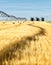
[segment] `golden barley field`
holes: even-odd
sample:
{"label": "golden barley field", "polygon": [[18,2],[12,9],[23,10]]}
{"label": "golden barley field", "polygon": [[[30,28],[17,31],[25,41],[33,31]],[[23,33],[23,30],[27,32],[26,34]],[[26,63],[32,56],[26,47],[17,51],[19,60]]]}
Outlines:
{"label": "golden barley field", "polygon": [[39,21],[41,22],[34,21],[30,22],[32,21],[19,22],[15,21],[17,22],[12,21],[14,22],[9,21],[7,22],[0,22],[0,65],[51,65],[51,23],[43,22]]}

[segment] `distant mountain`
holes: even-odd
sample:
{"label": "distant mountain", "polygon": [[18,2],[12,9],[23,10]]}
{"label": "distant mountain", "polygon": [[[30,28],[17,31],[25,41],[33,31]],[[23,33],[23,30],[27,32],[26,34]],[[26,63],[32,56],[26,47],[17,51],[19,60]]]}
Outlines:
{"label": "distant mountain", "polygon": [[9,15],[6,13],[2,11],[0,11],[0,20],[28,20],[26,18],[22,18],[18,17],[18,18],[14,16],[10,15]]}

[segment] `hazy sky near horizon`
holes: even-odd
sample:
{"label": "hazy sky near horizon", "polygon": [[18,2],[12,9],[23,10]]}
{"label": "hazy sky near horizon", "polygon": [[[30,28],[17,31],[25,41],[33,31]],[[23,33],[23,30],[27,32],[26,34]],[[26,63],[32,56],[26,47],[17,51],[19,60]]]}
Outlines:
{"label": "hazy sky near horizon", "polygon": [[51,20],[51,0],[0,0],[0,10],[7,13],[11,15],[13,15],[17,17],[28,17],[26,18],[35,17],[45,17],[46,20]]}

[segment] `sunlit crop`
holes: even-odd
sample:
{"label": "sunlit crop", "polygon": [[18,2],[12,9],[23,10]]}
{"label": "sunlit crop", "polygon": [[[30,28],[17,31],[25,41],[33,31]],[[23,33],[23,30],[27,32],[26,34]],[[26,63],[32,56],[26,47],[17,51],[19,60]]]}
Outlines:
{"label": "sunlit crop", "polygon": [[34,21],[36,22],[27,21],[26,22],[22,23],[24,22],[19,23],[21,22],[17,23],[18,22],[0,22],[0,65],[51,65],[51,23],[42,22],[38,22]]}

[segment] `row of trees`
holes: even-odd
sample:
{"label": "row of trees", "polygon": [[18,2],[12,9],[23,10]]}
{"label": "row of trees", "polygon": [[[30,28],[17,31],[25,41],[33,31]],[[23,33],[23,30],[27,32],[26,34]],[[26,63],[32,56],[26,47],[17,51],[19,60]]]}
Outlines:
{"label": "row of trees", "polygon": [[36,20],[32,17],[31,20],[32,21],[44,21],[44,20],[43,16],[41,19],[37,17],[36,16]]}

